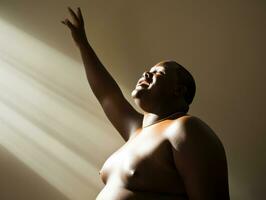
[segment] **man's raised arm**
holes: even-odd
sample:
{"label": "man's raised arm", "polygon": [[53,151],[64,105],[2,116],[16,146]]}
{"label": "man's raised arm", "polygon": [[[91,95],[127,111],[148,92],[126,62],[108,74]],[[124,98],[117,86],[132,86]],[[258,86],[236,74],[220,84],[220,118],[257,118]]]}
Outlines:
{"label": "man's raised arm", "polygon": [[102,64],[93,50],[88,41],[86,36],[83,18],[79,7],[76,14],[71,8],[68,8],[72,18],[72,22],[67,18],[61,23],[65,24],[71,31],[72,37],[80,51],[89,84],[94,94],[100,103],[104,111],[108,118],[124,139],[127,140],[132,132],[141,126],[142,120],[142,115],[135,110],[127,101],[124,97],[119,87],[115,81]]}

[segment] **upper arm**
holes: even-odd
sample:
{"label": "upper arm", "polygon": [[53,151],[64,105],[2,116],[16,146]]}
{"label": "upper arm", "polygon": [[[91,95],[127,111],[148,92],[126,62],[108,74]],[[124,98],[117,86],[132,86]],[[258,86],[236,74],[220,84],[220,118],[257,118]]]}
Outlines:
{"label": "upper arm", "polygon": [[174,139],[171,140],[174,159],[176,167],[182,178],[188,195],[190,200],[228,200],[229,198],[227,175],[227,167],[225,155],[222,145],[219,140],[209,127],[197,118],[193,117],[189,117],[181,122],[180,130]]}
{"label": "upper arm", "polygon": [[127,141],[132,133],[143,125],[142,124],[143,115],[137,112],[125,98],[122,93],[121,91],[117,93],[110,94],[104,97],[100,102],[103,109],[106,115],[115,128],[116,128],[125,141]]}

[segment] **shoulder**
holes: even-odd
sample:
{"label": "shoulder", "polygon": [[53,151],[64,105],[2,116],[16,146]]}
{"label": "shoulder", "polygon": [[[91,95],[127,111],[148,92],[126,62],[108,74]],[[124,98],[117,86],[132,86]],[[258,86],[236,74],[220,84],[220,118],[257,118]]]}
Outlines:
{"label": "shoulder", "polygon": [[185,115],[173,121],[167,132],[167,136],[170,142],[173,146],[174,147],[176,147],[189,140],[195,140],[203,142],[204,140],[208,140],[208,138],[213,137],[215,134],[211,128],[202,120],[198,117],[189,115]]}
{"label": "shoulder", "polygon": [[[224,162],[225,158],[225,153],[224,148],[222,143],[218,137],[212,129],[203,121],[197,117],[193,116],[184,116],[174,121],[173,123],[174,128],[169,135],[168,139],[171,144],[173,153],[174,153],[175,159],[185,161],[185,160],[195,164],[204,163],[204,165],[215,160],[218,163]],[[195,163],[197,159],[198,163]]]}
{"label": "shoulder", "polygon": [[184,116],[179,118],[172,123],[174,128],[169,136],[169,140],[172,145],[173,158],[175,165],[183,180],[190,199],[228,199],[227,166],[226,158],[222,143],[220,141],[216,135],[207,124],[198,118],[193,116]]}
{"label": "shoulder", "polygon": [[198,117],[190,115],[187,115],[183,116],[175,120],[175,123],[179,124],[184,128],[203,128],[201,129],[205,128],[206,130],[207,126],[209,128],[207,124],[202,120]]}

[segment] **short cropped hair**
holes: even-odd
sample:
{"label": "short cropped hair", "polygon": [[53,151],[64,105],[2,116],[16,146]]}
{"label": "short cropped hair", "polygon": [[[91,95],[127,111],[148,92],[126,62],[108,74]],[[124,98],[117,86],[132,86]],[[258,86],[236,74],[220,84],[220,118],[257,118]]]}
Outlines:
{"label": "short cropped hair", "polygon": [[195,81],[191,73],[184,67],[175,61],[171,60],[169,60],[165,61],[159,62],[163,65],[169,66],[167,65],[174,66],[177,70],[176,69],[177,74],[177,78],[178,84],[184,86],[186,89],[184,94],[184,98],[187,104],[190,105],[192,102],[194,98],[196,91],[196,86]]}

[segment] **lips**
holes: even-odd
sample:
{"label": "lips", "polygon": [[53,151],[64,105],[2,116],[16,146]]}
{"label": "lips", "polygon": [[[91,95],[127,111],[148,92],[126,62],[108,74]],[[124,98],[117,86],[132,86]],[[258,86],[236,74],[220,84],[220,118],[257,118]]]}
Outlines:
{"label": "lips", "polygon": [[146,79],[140,79],[137,84],[137,86],[144,86],[148,87],[150,84]]}

